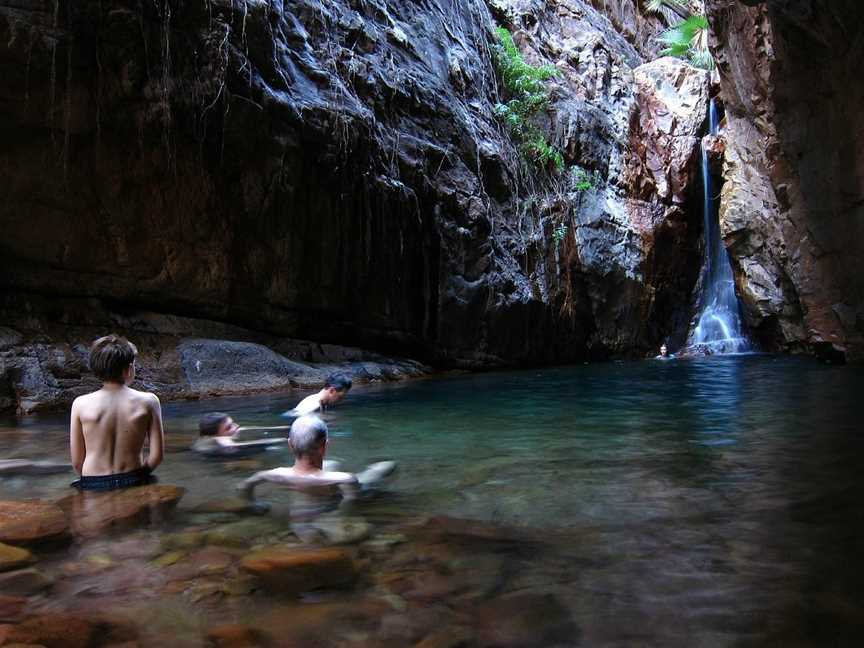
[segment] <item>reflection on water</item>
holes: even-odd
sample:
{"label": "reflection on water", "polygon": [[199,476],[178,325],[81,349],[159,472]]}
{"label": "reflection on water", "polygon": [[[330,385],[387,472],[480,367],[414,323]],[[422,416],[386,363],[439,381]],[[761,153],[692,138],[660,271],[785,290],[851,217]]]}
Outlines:
{"label": "reflection on water", "polygon": [[[213,624],[239,622],[274,636],[294,632],[303,645],[411,645],[426,638],[442,645],[854,645],[862,630],[864,582],[860,414],[864,371],[826,368],[804,359],[745,356],[688,361],[628,363],[475,375],[354,389],[346,402],[327,416],[332,430],[330,453],[355,470],[375,460],[396,458],[402,469],[395,481],[336,531],[367,568],[355,586],[297,600],[258,590],[236,565],[256,546],[292,541],[281,493],[265,486],[260,495],[276,503],[272,515],[241,518],[229,512],[205,513],[195,507],[233,493],[234,485],[254,470],[291,462],[284,449],[233,462],[207,462],[187,452],[202,411],[227,410],[241,425],[275,425],[297,394],[165,404],[169,452],[159,472],[161,481],[189,489],[172,521],[164,526],[76,542],[70,549],[46,554],[40,564],[56,580],[53,589],[33,597],[34,604],[64,609],[107,605],[146,624],[144,637],[177,636],[176,645],[200,645]],[[63,458],[67,431],[61,417],[39,416],[9,424],[2,432],[2,457]],[[66,494],[69,476],[12,477],[0,482],[3,499],[56,498]],[[190,559],[217,564],[210,573],[183,573]],[[426,516],[449,516],[425,523]]]}

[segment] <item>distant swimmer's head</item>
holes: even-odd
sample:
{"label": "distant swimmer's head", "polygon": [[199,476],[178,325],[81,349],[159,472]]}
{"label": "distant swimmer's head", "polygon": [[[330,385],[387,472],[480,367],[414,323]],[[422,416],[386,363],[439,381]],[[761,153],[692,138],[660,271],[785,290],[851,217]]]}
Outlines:
{"label": "distant swimmer's head", "polygon": [[220,412],[212,412],[203,415],[199,421],[199,432],[200,436],[233,436],[237,431],[239,427],[228,414]]}
{"label": "distant swimmer's head", "polygon": [[124,384],[129,384],[135,379],[135,360],[138,352],[136,347],[125,338],[111,333],[94,341],[91,346],[89,356],[89,365],[92,372],[104,382]]}
{"label": "distant swimmer's head", "polygon": [[660,356],[665,357],[669,356],[668,355],[668,351],[667,347],[665,343],[662,343],[660,349]]}
{"label": "distant swimmer's head", "polygon": [[321,403],[326,406],[334,405],[339,402],[345,397],[352,386],[352,380],[347,374],[331,374],[327,379],[324,386],[325,394],[321,399]]}
{"label": "distant swimmer's head", "polygon": [[289,444],[296,458],[308,457],[313,460],[323,460],[328,438],[328,429],[324,421],[314,415],[306,415],[297,419],[292,423],[289,435]]}

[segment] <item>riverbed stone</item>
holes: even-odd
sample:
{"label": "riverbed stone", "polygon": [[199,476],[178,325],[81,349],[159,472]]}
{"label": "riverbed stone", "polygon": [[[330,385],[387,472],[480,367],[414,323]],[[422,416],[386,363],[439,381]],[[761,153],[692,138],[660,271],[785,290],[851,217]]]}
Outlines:
{"label": "riverbed stone", "polygon": [[66,536],[68,531],[68,524],[66,516],[62,509],[49,502],[35,500],[31,501],[0,501],[0,542],[14,544],[30,544],[60,540]]}
{"label": "riverbed stone", "polygon": [[68,513],[73,533],[82,536],[91,536],[112,528],[126,528],[150,522],[161,521],[165,514],[173,508],[185,493],[185,488],[169,485],[154,484],[108,492],[77,492],[60,500],[57,504]]}
{"label": "riverbed stone", "polygon": [[289,594],[296,594],[317,589],[343,586],[355,582],[359,573],[358,567],[351,553],[344,549],[334,547],[330,548],[310,549],[279,545],[269,547],[253,553],[244,558],[241,563],[242,568],[255,575],[262,587],[271,591]]}
{"label": "riverbed stone", "polygon": [[117,619],[80,617],[72,614],[58,613],[34,615],[14,627],[8,633],[5,646],[12,644],[41,645],[47,648],[90,648],[94,646],[106,646],[135,640],[137,634],[130,623]]}
{"label": "riverbed stone", "polygon": [[578,642],[579,634],[578,629],[569,612],[555,596],[550,595],[528,593],[500,597],[480,604],[472,612],[477,624],[478,637],[481,644],[505,648],[517,648],[530,645],[574,644]]}
{"label": "riverbed stone", "polygon": [[270,641],[263,633],[249,626],[240,624],[226,624],[212,628],[206,632],[206,640],[215,648],[242,648],[263,647],[269,645]]}
{"label": "riverbed stone", "polygon": [[41,571],[34,568],[28,568],[19,570],[0,573],[0,592],[10,595],[21,596],[29,596],[40,592],[52,586],[54,580]]}
{"label": "riverbed stone", "polygon": [[12,546],[0,543],[0,572],[6,571],[20,567],[29,563],[34,560],[32,553],[26,549]]}
{"label": "riverbed stone", "polygon": [[[19,621],[28,603],[28,599],[25,597],[0,594],[0,623],[6,623]],[[2,640],[0,640],[0,645],[2,645]]]}

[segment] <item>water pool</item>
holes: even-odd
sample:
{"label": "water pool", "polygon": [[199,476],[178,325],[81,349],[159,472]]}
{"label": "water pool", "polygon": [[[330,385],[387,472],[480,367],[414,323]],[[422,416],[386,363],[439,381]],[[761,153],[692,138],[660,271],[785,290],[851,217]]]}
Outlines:
{"label": "water pool", "polygon": [[[262,488],[261,496],[276,503],[271,515],[257,517],[201,512],[203,503],[232,494],[235,485],[255,469],[291,463],[285,449],[234,462],[208,462],[188,452],[201,412],[227,410],[242,425],[279,425],[278,415],[305,394],[296,393],[163,404],[169,453],[158,471],[161,481],[189,489],[174,515],[163,524],[75,541],[67,548],[38,551],[38,566],[54,583],[28,597],[29,611],[109,612],[136,626],[141,645],[204,645],[213,627],[234,622],[278,645],[367,646],[441,645],[590,646],[854,645],[864,627],[864,535],[861,416],[864,369],[825,367],[808,359],[752,355],[684,361],[651,361],[466,375],[356,388],[327,418],[331,428],[330,453],[355,470],[376,459],[397,459],[401,471],[384,491],[351,514],[368,527],[364,540],[347,545],[362,571],[351,586],[292,597],[263,592],[236,570],[236,563],[261,544],[292,542],[280,493]],[[2,457],[66,458],[65,414],[0,420]],[[0,481],[0,499],[56,499],[67,494],[70,475],[15,476]],[[179,567],[207,560],[223,566],[203,572]],[[182,547],[182,534],[198,534],[194,546]]]}

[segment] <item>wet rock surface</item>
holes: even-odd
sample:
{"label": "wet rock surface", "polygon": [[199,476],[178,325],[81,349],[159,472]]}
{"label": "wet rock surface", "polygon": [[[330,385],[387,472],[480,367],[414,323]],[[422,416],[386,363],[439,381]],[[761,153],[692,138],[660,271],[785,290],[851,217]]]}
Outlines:
{"label": "wet rock surface", "polygon": [[[82,300],[67,300],[64,307],[90,325],[83,326],[34,325],[32,317],[22,318],[20,312],[47,308],[47,301],[36,296],[32,296],[12,306],[13,314],[0,308],[0,318],[14,322],[28,334],[15,333],[8,347],[0,347],[0,409],[16,408],[23,413],[68,405],[77,396],[99,388],[102,384],[89,371],[87,364],[88,347],[93,340],[110,330],[127,335],[139,346],[137,388],[155,392],[165,399],[192,398],[322,386],[329,375],[336,372],[349,374],[356,383],[409,379],[427,374],[432,370],[427,366],[407,359],[395,359],[360,349],[281,338],[214,322],[139,312],[131,316],[106,311],[98,305],[89,310]],[[70,469],[61,464],[20,460],[0,461],[0,474],[51,474]],[[209,334],[215,338],[188,337]]]}
{"label": "wet rock surface", "polygon": [[818,354],[832,346],[843,351],[832,354],[853,360],[864,358],[864,205],[862,198],[864,120],[860,109],[864,96],[864,80],[853,62],[860,59],[864,6],[853,0],[768,0],[761,2],[706,0],[714,52],[720,74],[721,97],[726,106],[724,180],[720,209],[721,227],[736,273],[746,321],[758,341],[768,348],[809,349]]}
{"label": "wet rock surface", "polygon": [[353,583],[358,578],[358,568],[351,554],[344,549],[336,548],[307,549],[288,546],[275,546],[266,548],[245,557],[242,562],[242,567],[256,577],[261,585],[267,590],[287,594],[298,594],[315,589],[339,587]]}
{"label": "wet rock surface", "polygon": [[[276,6],[250,2],[217,3],[208,11],[195,4],[109,7],[85,1],[55,14],[33,0],[0,9],[0,62],[9,72],[2,97],[4,195],[0,319],[15,332],[4,338],[1,398],[27,409],[65,401],[91,384],[81,361],[81,344],[112,327],[141,342],[142,385],[176,396],[301,384],[316,372],[291,365],[302,358],[281,348],[280,338],[345,344],[447,366],[489,367],[502,364],[558,362],[643,352],[683,326],[680,310],[695,282],[686,254],[695,253],[698,233],[677,200],[641,178],[644,142],[651,134],[634,87],[633,73],[657,47],[642,38],[663,28],[660,21],[625,0],[490,1],[496,19],[511,29],[529,62],[554,64],[562,74],[550,84],[553,102],[540,120],[566,159],[595,177],[593,190],[579,190],[569,172],[528,179],[516,146],[492,114],[499,96],[489,45],[495,40],[493,16],[483,2],[414,4],[295,1]],[[356,358],[370,378],[405,375],[404,362]],[[226,357],[236,357],[237,382],[221,375]],[[322,354],[317,344],[286,342],[286,346]],[[271,370],[251,376],[245,368],[259,362]],[[670,172],[676,179],[691,174],[681,167]],[[236,341],[269,348],[234,347]]]}
{"label": "wet rock surface", "polygon": [[33,544],[61,540],[68,533],[68,524],[66,516],[62,509],[55,505],[48,502],[38,501],[0,501],[0,542],[15,544]]}

